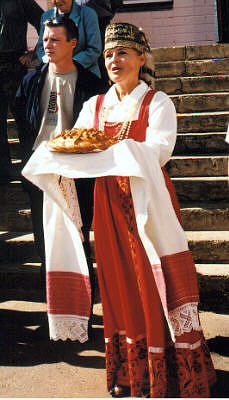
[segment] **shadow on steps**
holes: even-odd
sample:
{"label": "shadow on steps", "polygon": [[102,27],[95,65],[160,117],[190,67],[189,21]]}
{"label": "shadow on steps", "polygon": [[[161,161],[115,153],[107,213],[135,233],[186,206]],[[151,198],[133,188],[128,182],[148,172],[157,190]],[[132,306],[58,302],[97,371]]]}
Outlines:
{"label": "shadow on steps", "polygon": [[[12,366],[21,367],[64,362],[77,367],[103,369],[105,368],[103,326],[97,326],[103,322],[100,316],[94,316],[94,323],[98,324],[93,330],[93,338],[87,342],[82,344],[78,342],[73,342],[69,340],[65,341],[49,341],[48,325],[46,312],[34,311],[32,312],[3,309],[0,312],[1,327],[0,336],[0,345],[1,349],[0,356],[0,366]],[[90,354],[82,354],[82,352],[90,350]]]}
{"label": "shadow on steps", "polygon": [[220,370],[216,370],[217,380],[217,382],[213,387],[211,391],[211,397],[214,398],[229,398],[229,372],[227,371]]}

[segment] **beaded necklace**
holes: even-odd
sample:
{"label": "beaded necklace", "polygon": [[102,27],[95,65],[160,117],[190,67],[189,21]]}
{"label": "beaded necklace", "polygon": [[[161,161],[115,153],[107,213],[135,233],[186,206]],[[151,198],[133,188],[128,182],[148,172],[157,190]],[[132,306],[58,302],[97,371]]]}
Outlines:
{"label": "beaded necklace", "polygon": [[131,106],[127,113],[127,115],[124,121],[120,123],[121,122],[113,123],[108,123],[106,122],[109,114],[109,107],[105,107],[104,104],[101,108],[100,115],[99,121],[100,119],[100,129],[105,131],[107,126],[116,128],[118,131],[113,137],[120,141],[128,138],[133,118],[136,112],[138,107],[141,100],[140,98],[136,103]]}

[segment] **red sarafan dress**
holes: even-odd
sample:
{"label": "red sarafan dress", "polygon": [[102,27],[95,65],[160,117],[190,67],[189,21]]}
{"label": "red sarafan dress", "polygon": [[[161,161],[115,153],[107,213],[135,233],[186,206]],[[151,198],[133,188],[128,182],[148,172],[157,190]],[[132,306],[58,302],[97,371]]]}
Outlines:
{"label": "red sarafan dress", "polygon": [[[96,178],[95,195],[94,224],[96,259],[98,270],[99,285],[103,308],[107,378],[108,391],[116,384],[130,386],[132,397],[209,397],[209,385],[215,382],[215,374],[209,352],[199,324],[199,317],[196,310],[196,329],[189,329],[189,318],[193,317],[185,314],[185,304],[189,303],[198,302],[198,290],[195,266],[189,251],[183,252],[162,257],[161,262],[166,288],[168,309],[170,314],[170,318],[177,318],[180,309],[180,319],[183,326],[182,331],[176,330],[175,343],[171,338],[163,309],[162,303],[149,260],[138,233],[132,197],[128,177],[111,176]],[[155,93],[151,90],[146,93],[141,107],[138,120],[132,122],[128,137],[140,142],[145,140],[148,117],[149,105]],[[170,194],[172,202],[178,218],[180,218],[180,210],[174,189],[169,177],[164,170],[165,182]],[[105,129],[111,136],[116,134],[121,125],[106,122]],[[103,101],[103,96],[99,96],[97,101],[95,126],[98,127],[99,110]]]}

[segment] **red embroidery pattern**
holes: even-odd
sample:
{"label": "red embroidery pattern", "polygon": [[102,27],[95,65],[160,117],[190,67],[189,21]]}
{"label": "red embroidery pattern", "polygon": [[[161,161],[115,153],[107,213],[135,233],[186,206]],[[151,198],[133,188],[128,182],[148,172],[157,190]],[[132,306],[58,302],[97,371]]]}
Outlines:
{"label": "red embroidery pattern", "polygon": [[142,288],[141,280],[139,276],[139,268],[137,260],[136,251],[136,241],[137,239],[135,235],[137,230],[136,223],[135,214],[134,210],[132,197],[130,188],[129,177],[125,177],[117,176],[116,179],[119,187],[120,193],[121,204],[128,229],[128,236],[131,252],[133,263],[135,270],[139,291],[141,294]]}
{"label": "red embroidery pattern", "polygon": [[[127,342],[125,335],[120,335],[117,333],[105,343],[106,359],[107,379],[108,391],[116,384],[121,385],[130,386],[131,390],[131,396],[136,397],[150,397],[154,398],[177,397],[209,397],[209,384],[215,383],[215,374],[210,354],[203,337],[201,339],[201,346],[195,350],[180,348],[176,348],[170,342],[164,352],[149,352],[146,337],[140,339],[135,341]],[[140,291],[141,290],[140,279],[138,279],[138,267],[136,252],[136,237],[135,239],[136,227],[135,216],[128,177],[116,177],[121,203],[127,226],[132,258]]]}
{"label": "red embroidery pattern", "polygon": [[149,375],[147,357],[147,347],[145,338],[138,341],[132,344],[126,343],[126,336],[116,334],[109,343],[105,344],[107,367],[107,378],[108,390],[110,390],[114,384],[126,385],[131,387],[131,396],[140,397],[146,397],[149,393]]}
{"label": "red embroidery pattern", "polygon": [[133,225],[135,220],[135,216],[133,207],[133,203],[130,188],[129,177],[115,176],[119,191],[121,202],[121,203],[128,229],[129,232],[133,232],[134,227]]}
{"label": "red embroidery pattern", "polygon": [[116,384],[130,386],[131,390],[131,396],[136,397],[149,397],[156,398],[175,397],[184,398],[209,397],[209,384],[215,383],[215,377],[210,356],[204,339],[201,346],[195,350],[185,349],[176,349],[172,346],[168,347],[164,353],[151,353],[147,351],[147,344],[145,338],[132,343],[126,343],[126,336],[116,334],[105,346],[106,354],[107,377],[108,391]]}

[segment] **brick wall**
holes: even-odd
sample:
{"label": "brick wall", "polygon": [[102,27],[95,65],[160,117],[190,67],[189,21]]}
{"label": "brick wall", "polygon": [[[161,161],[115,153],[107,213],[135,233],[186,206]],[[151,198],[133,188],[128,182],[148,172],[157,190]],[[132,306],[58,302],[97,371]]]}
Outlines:
{"label": "brick wall", "polygon": [[[216,43],[217,39],[216,8],[216,0],[174,0],[174,7],[170,10],[160,11],[138,12],[120,13],[116,15],[113,21],[120,21],[129,22],[142,27],[149,38],[152,47],[181,46],[183,45],[208,44]],[[30,49],[36,44],[37,36],[35,29],[29,26],[28,35],[28,45]],[[39,5],[45,10],[50,6],[50,0],[36,0]]]}
{"label": "brick wall", "polygon": [[174,0],[174,9],[161,11],[137,12],[121,13],[116,15],[113,21],[118,21],[129,22],[142,27],[149,39],[152,47],[181,46],[191,44],[209,44],[216,43],[217,38],[216,15],[216,9],[215,0]]}

